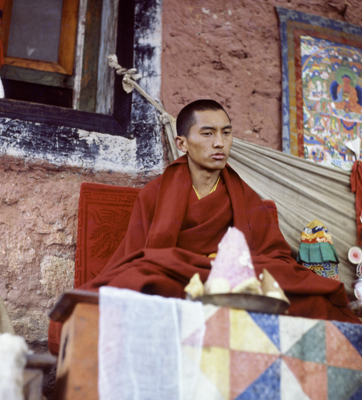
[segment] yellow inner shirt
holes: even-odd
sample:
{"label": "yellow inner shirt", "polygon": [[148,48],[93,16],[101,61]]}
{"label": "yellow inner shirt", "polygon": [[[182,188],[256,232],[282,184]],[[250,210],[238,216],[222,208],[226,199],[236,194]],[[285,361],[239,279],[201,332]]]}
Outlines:
{"label": "yellow inner shirt", "polygon": [[[216,191],[218,184],[220,180],[220,174],[219,177],[215,184],[212,188],[209,193],[210,194]],[[200,198],[201,198],[196,189],[192,184],[192,186],[198,199],[200,200]]]}

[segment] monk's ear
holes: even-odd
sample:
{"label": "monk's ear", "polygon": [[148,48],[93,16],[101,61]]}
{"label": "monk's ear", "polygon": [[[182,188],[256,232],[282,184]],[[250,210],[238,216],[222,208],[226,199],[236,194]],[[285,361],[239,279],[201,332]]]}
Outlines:
{"label": "monk's ear", "polygon": [[175,141],[177,148],[184,153],[187,153],[187,141],[185,136],[176,136]]}

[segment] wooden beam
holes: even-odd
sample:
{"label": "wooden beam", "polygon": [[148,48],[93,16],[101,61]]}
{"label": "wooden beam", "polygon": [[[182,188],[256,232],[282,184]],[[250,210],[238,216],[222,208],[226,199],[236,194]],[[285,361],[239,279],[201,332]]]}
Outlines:
{"label": "wooden beam", "polygon": [[48,124],[60,126],[64,126],[113,135],[121,136],[132,139],[134,137],[127,132],[127,127],[121,126],[117,120],[112,116],[102,114],[98,114],[66,108],[30,103],[21,101],[0,99],[0,117],[4,117]]}
{"label": "wooden beam", "polygon": [[4,4],[4,9],[3,7],[2,14],[3,16],[1,20],[0,38],[3,46],[4,55],[8,54],[7,53],[7,49],[9,36],[10,29],[11,15],[12,10],[13,0],[6,0]]}
{"label": "wooden beam", "polygon": [[15,57],[11,57],[5,56],[4,61],[5,65],[9,65],[16,66],[29,69],[59,73],[66,74],[67,72],[59,63],[55,62],[44,61],[27,59]]}
{"label": "wooden beam", "polygon": [[18,81],[40,84],[44,85],[64,88],[73,89],[74,76],[71,76],[53,72],[35,70],[14,66],[8,65],[4,65],[0,71],[0,77],[3,78]]}
{"label": "wooden beam", "polygon": [[77,28],[78,20],[78,16],[79,0],[63,0],[63,5],[60,36],[58,56],[58,62],[64,69],[66,74],[73,75],[75,49]]}
{"label": "wooden beam", "polygon": [[81,84],[81,88],[78,107],[79,110],[91,112],[95,112],[97,91],[97,80],[98,62],[100,38],[101,21],[102,13],[102,0],[88,0],[87,5],[84,46],[83,55],[83,63]]}

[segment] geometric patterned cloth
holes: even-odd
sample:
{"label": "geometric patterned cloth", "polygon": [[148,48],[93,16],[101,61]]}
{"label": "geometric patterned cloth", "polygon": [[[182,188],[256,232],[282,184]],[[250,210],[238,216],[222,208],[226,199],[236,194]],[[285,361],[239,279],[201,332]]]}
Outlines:
{"label": "geometric patterned cloth", "polygon": [[[251,313],[241,310],[204,306],[206,326],[199,377],[198,393],[194,399],[227,400],[277,400],[281,399],[286,400],[362,399],[362,326],[354,324],[257,313]],[[192,336],[182,343],[185,347],[192,346]]]}

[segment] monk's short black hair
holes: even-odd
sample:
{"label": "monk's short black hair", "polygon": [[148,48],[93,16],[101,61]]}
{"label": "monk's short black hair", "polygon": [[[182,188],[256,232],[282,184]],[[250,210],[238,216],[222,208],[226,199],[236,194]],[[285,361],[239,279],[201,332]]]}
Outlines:
{"label": "monk's short black hair", "polygon": [[215,111],[220,110],[224,111],[228,117],[230,122],[230,117],[222,106],[217,102],[213,100],[207,99],[201,99],[190,103],[183,108],[179,113],[177,117],[176,125],[177,129],[177,133],[179,136],[183,136],[187,137],[189,133],[190,129],[196,122],[194,112],[211,110]]}

